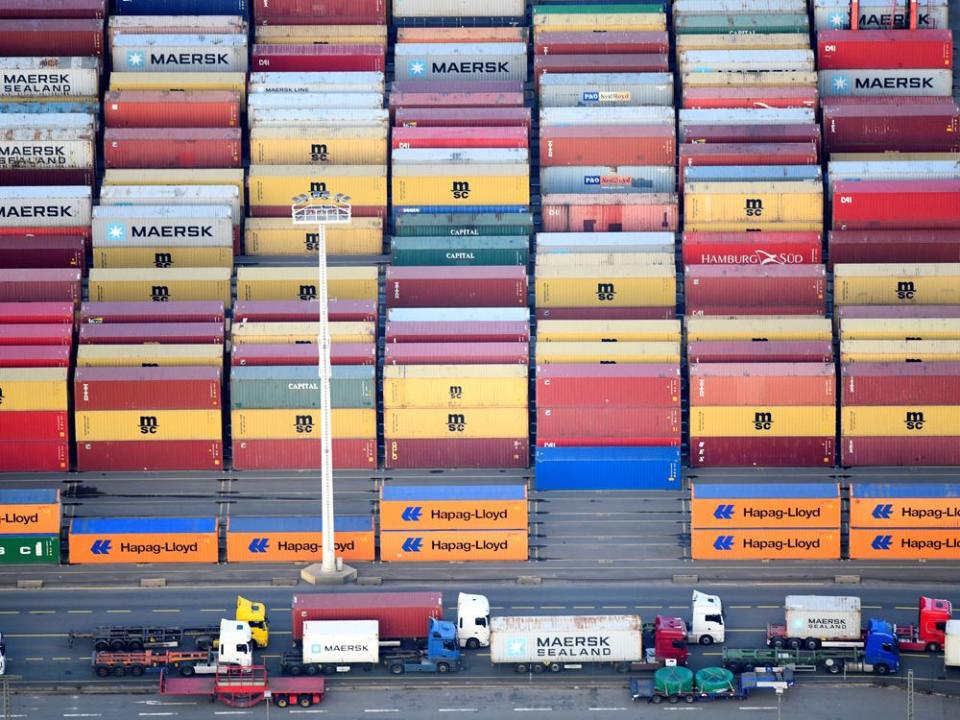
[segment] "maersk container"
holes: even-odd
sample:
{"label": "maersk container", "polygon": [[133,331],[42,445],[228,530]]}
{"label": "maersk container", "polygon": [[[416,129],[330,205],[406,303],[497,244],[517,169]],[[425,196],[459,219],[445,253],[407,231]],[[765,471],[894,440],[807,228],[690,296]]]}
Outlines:
{"label": "maersk container", "polygon": [[816,69],[813,50],[743,50],[698,50],[680,51],[678,58],[679,69],[682,73],[764,71],[799,72],[810,72]]}
{"label": "maersk container", "polygon": [[495,665],[506,664],[514,666],[516,670],[525,672],[536,665],[560,669],[565,665],[640,662],[643,658],[643,629],[641,618],[636,615],[578,615],[571,616],[493,616],[490,622],[490,661]]}
{"label": "maersk container", "polygon": [[93,57],[36,57],[14,58],[0,58],[0,97],[41,97],[45,98],[62,97],[97,97],[99,89],[99,61]]}
{"label": "maersk container", "polygon": [[819,74],[819,92],[825,98],[832,96],[881,97],[896,96],[951,96],[953,85],[952,70],[908,69],[873,69],[871,70],[821,70]]}
{"label": "maersk container", "polygon": [[673,75],[665,72],[645,73],[546,73],[539,80],[541,107],[593,107],[672,106],[674,96]]}
{"label": "maersk container", "polygon": [[529,254],[529,238],[524,236],[462,236],[456,237],[442,236],[394,237],[391,243],[393,264],[398,266],[411,265],[527,265]]}
{"label": "maersk container", "polygon": [[12,113],[0,114],[0,127],[5,131],[26,128],[30,128],[38,132],[47,132],[51,130],[70,130],[80,133],[92,133],[97,131],[97,119],[95,114],[77,112],[58,113],[23,115]]}
{"label": "maersk container", "polygon": [[681,484],[680,449],[667,447],[538,447],[535,456],[536,468],[534,487],[538,490],[679,490]]}
{"label": "maersk container", "polygon": [[[909,0],[860,0],[859,9],[858,28],[862,30],[907,29],[910,23]],[[851,28],[851,0],[814,0],[814,21],[816,30],[842,30]],[[948,12],[949,0],[913,0],[917,8],[917,29],[948,28],[949,24]]]}
{"label": "maersk container", "polygon": [[540,128],[548,127],[620,125],[666,125],[673,127],[676,117],[676,111],[671,107],[646,106],[642,107],[612,107],[540,108]]}
{"label": "maersk container", "polygon": [[545,167],[541,169],[541,192],[545,194],[622,194],[645,193],[673,193],[676,189],[676,169],[672,166],[631,166],[609,167],[592,166],[582,167]]}
{"label": "maersk container", "polygon": [[7,129],[0,137],[0,170],[23,169],[88,169],[93,166],[95,133],[66,129],[51,129],[39,131],[29,127],[24,127],[17,129]]}
{"label": "maersk container", "polygon": [[529,151],[525,148],[469,148],[465,149],[443,148],[424,148],[422,149],[392,149],[391,154],[391,160],[396,166],[405,165],[449,165],[466,166],[469,172],[469,166],[506,164],[521,165],[525,167],[529,164]]}
{"label": "maersk container", "polygon": [[402,43],[395,46],[395,72],[397,80],[517,80],[526,81],[528,64],[525,43],[484,43],[453,45],[449,44],[432,44]]}
{"label": "maersk container", "polygon": [[379,71],[361,72],[251,72],[249,78],[249,95],[260,94],[307,93],[378,93],[383,96],[385,88],[384,73]]}
{"label": "maersk container", "polygon": [[859,597],[851,596],[814,596],[790,595],[785,598],[785,627],[781,629],[785,638],[813,639],[824,644],[834,641],[861,641],[861,602]]}
{"label": "maersk container", "polygon": [[192,205],[101,205],[93,208],[93,245],[105,247],[160,247],[167,246],[190,247],[232,247],[234,235],[232,214],[229,205],[196,206]]}
{"label": "maersk container", "polygon": [[366,620],[342,621],[307,621],[303,623],[302,658],[304,663],[326,664],[331,667],[348,666],[352,663],[374,666],[379,660],[380,641],[377,620]]}
{"label": "maersk container", "polygon": [[520,18],[524,17],[526,6],[525,0],[489,0],[479,3],[474,0],[393,0],[392,5],[393,18],[471,18],[475,17]]}
{"label": "maersk container", "polygon": [[338,620],[374,620],[378,622],[381,641],[422,639],[426,637],[430,618],[442,619],[444,612],[442,593],[433,592],[375,592],[329,593],[300,593],[292,596],[292,635],[294,644],[300,644],[304,637],[304,624],[309,621]]}
{"label": "maersk container", "polygon": [[248,52],[246,34],[125,34],[117,34],[112,41],[112,56],[113,68],[119,72],[145,71],[150,72],[246,72]]}
{"label": "maersk container", "polygon": [[[320,390],[316,367],[307,366],[274,366],[270,367],[237,367],[232,370],[230,383],[232,408],[240,409],[320,408]],[[336,366],[332,368],[331,385],[331,408],[375,408],[376,392],[375,368],[370,366]]]}
{"label": "maersk container", "polygon": [[78,227],[89,226],[91,222],[92,192],[90,186],[32,187],[6,186],[0,188],[0,227]]}
{"label": "maersk container", "polygon": [[530,213],[516,214],[474,213],[476,214],[456,214],[400,215],[394,219],[394,236],[454,236],[521,235],[529,236],[533,230],[533,219]]}
{"label": "maersk container", "polygon": [[142,185],[112,186],[106,185],[101,188],[100,199],[100,206],[226,206],[230,208],[233,225],[239,225],[243,216],[239,189],[232,185]]}
{"label": "maersk container", "polygon": [[243,16],[247,15],[248,0],[116,0],[113,4],[114,12],[121,15],[238,15]]}
{"label": "maersk container", "polygon": [[277,93],[253,92],[248,95],[248,111],[287,110],[308,111],[314,109],[339,109],[343,108],[366,109],[383,109],[383,92],[346,92],[324,91],[317,92]]}
{"label": "maersk container", "polygon": [[923,33],[913,32],[903,33],[890,30],[825,31],[818,34],[818,58],[820,70],[829,70],[882,68],[889,69],[917,68],[922,69],[941,68],[953,70],[953,51],[952,32],[948,29],[932,29]]}

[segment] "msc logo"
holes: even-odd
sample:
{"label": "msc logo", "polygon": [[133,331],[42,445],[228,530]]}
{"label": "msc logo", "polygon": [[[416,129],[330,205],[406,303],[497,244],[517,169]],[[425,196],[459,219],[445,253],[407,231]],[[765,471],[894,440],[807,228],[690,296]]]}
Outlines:
{"label": "msc logo", "polygon": [[924,412],[909,411],[905,413],[905,425],[907,430],[922,430],[925,423]]}
{"label": "msc logo", "polygon": [[159,428],[158,419],[154,416],[140,416],[139,423],[140,433],[144,435],[155,435]]}
{"label": "msc logo", "polygon": [[310,192],[327,192],[327,184],[324,182],[310,182]]}
{"label": "msc logo", "polygon": [[759,431],[772,429],[773,421],[772,413],[768,412],[756,412],[754,415],[754,422],[753,422],[755,430]]}
{"label": "msc logo", "polygon": [[470,183],[465,181],[452,181],[451,192],[454,199],[465,199],[469,198],[470,192]]}
{"label": "msc logo", "polygon": [[328,147],[326,144],[311,144],[311,149],[310,153],[312,162],[327,162],[329,158]]}
{"label": "msc logo", "polygon": [[[451,399],[462,399],[463,391],[462,386],[449,386],[449,395]],[[0,401],[2,401],[1,397]]]}
{"label": "msc logo", "polygon": [[305,249],[308,251],[315,252],[319,250],[319,233],[306,233],[304,241]]}
{"label": "msc logo", "polygon": [[763,213],[763,203],[761,199],[751,199],[747,198],[745,202],[745,214],[749,217],[760,217]]}
{"label": "msc logo", "polygon": [[318,294],[317,287],[313,285],[300,285],[298,291],[298,296],[301,301],[313,301],[317,300]]}
{"label": "msc logo", "polygon": [[159,253],[155,253],[154,265],[158,268],[170,268],[173,264],[172,253],[157,252]]}
{"label": "msc logo", "polygon": [[899,281],[897,284],[897,298],[901,300],[911,300],[915,298],[916,289],[914,281]]}
{"label": "msc logo", "polygon": [[151,286],[151,299],[155,302],[168,302],[170,298],[170,293],[167,286]]}
{"label": "msc logo", "polygon": [[461,414],[448,414],[447,425],[449,432],[465,432],[466,420],[465,415]]}
{"label": "msc logo", "polygon": [[616,292],[614,283],[598,283],[596,294],[599,301],[604,302],[609,302],[615,299]]}
{"label": "msc logo", "polygon": [[314,426],[312,415],[295,415],[295,428],[297,433],[311,433]]}

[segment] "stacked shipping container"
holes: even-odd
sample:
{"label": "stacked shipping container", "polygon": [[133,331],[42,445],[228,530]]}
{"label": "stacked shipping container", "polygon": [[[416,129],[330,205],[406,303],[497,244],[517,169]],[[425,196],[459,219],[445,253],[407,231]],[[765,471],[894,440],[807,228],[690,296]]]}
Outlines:
{"label": "stacked shipping container", "polygon": [[[230,517],[227,523],[226,542],[226,562],[307,562],[320,560],[323,547],[321,519],[317,517],[262,517]],[[373,516],[338,516],[335,520],[334,540],[337,556],[348,562],[369,562],[375,560],[376,550],[376,541]]]}
{"label": "stacked shipping container", "polygon": [[58,564],[60,557],[60,534],[61,512],[59,490],[38,490],[0,489],[0,564]]}

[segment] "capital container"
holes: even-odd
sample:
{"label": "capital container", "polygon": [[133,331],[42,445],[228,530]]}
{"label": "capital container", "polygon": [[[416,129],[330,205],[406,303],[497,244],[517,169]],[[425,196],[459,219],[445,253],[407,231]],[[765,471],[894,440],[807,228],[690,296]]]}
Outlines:
{"label": "capital container", "polygon": [[0,491],[0,528],[3,534],[37,534],[46,533],[59,534],[61,510],[59,489],[16,489],[10,488]]}
{"label": "capital container", "polygon": [[529,464],[529,439],[525,436],[514,438],[499,438],[407,439],[385,439],[385,454],[384,467],[390,469],[459,468],[527,468]]}
{"label": "capital container", "polygon": [[664,447],[538,447],[536,451],[536,465],[535,486],[537,490],[661,490],[680,489],[680,448]]}
{"label": "capital container", "polygon": [[960,227],[960,180],[923,180],[865,181],[836,181],[832,187],[833,229],[842,230],[885,229],[950,229]]}
{"label": "capital container", "polygon": [[226,168],[239,167],[241,158],[241,130],[236,128],[117,128],[106,130],[104,138],[104,160],[108,167],[129,169],[138,168]]}
{"label": "capital container", "polygon": [[24,58],[0,58],[0,97],[9,98],[21,97],[50,99],[57,98],[79,98],[96,97],[99,90],[99,61],[93,57],[28,57]]}
{"label": "capital container", "polygon": [[[321,460],[317,443],[298,439],[235,439],[232,443],[232,466],[234,470],[320,470]],[[377,468],[377,443],[375,438],[332,439],[333,467],[337,469],[356,469],[369,470]]]}
{"label": "capital container", "polygon": [[902,68],[919,69],[944,68],[952,70],[953,58],[953,44],[951,30],[944,28],[921,33],[913,32],[903,33],[892,30],[827,30],[819,32],[817,37],[818,47],[817,54],[820,70],[832,70],[881,68],[890,69]]}
{"label": "capital container", "polygon": [[810,122],[808,123],[779,123],[763,125],[741,124],[688,124],[680,126],[680,141],[688,144],[721,143],[735,144],[751,142],[756,143],[812,143],[819,147],[821,139],[820,125]]}
{"label": "capital container", "polygon": [[159,72],[171,70],[175,72],[243,72],[247,70],[247,34],[138,34],[122,33],[112,37],[111,50],[113,67],[119,72],[134,72],[138,71]]}
{"label": "capital container", "polygon": [[960,558],[960,529],[955,528],[879,529],[867,529],[851,528],[849,535],[849,554],[851,559],[858,560],[955,560]]}
{"label": "capital container", "polygon": [[0,470],[7,472],[63,472],[69,470],[70,464],[69,443],[65,440],[31,441],[26,442],[17,440],[9,441],[0,439]]}
{"label": "capital container", "polygon": [[11,268],[83,268],[85,264],[84,239],[80,235],[12,236],[0,236],[0,266]]}
{"label": "capital container", "polygon": [[835,530],[785,529],[711,530],[694,531],[691,536],[691,555],[694,560],[839,560],[841,556],[841,534],[839,528]]}
{"label": "capital container", "polygon": [[511,407],[526,406],[528,402],[527,369],[521,365],[386,365],[383,370],[383,402],[385,408],[408,408]]}
{"label": "capital container", "polygon": [[[316,274],[311,267],[245,267],[239,269],[237,275],[237,300],[290,300],[315,301],[317,297],[316,284]],[[374,267],[359,267],[337,266],[329,269],[329,297],[333,299],[356,300],[377,300],[378,282],[378,269]]]}
{"label": "capital container", "polygon": [[380,554],[382,562],[456,562],[489,561],[493,562],[526,561],[529,555],[527,530],[489,530],[427,531],[413,535],[408,531],[380,531]]}
{"label": "capital container", "polygon": [[382,530],[412,531],[423,530],[526,530],[528,522],[527,491],[525,485],[465,485],[453,487],[418,485],[399,485],[387,484],[380,491],[380,526]]}
{"label": "capital container", "polygon": [[[278,409],[234,409],[231,413],[231,426],[234,440],[247,439],[310,439],[319,437],[319,412],[310,408],[282,408]],[[370,438],[376,436],[376,412],[370,408],[338,408],[332,410],[333,437],[337,439],[352,438]]]}
{"label": "capital container", "polygon": [[[285,322],[318,321],[319,309],[317,305],[296,301],[237,301],[232,315],[237,322]],[[328,313],[330,321],[376,322],[377,318],[377,309],[376,302],[372,300],[349,301],[345,300],[328,300]]]}
{"label": "capital container", "polygon": [[537,366],[536,389],[538,404],[548,407],[620,407],[641,404],[647,407],[679,407],[680,397],[680,385],[679,368],[671,364],[650,364],[605,365],[601,364],[556,364]]}
{"label": "capital container", "polygon": [[704,437],[690,434],[690,467],[834,467],[836,457],[836,436],[832,433],[819,437],[814,436],[766,437]]}
{"label": "capital container", "polygon": [[933,340],[912,340],[902,341],[880,340],[848,340],[841,344],[841,361],[845,363],[876,362],[951,362],[960,361],[960,354],[955,341]]}
{"label": "capital container", "polygon": [[7,345],[11,346],[20,345],[61,345],[70,346],[72,342],[72,327],[64,324],[30,324],[19,323],[15,324],[0,324],[0,345]]}
{"label": "capital container", "polygon": [[104,57],[103,38],[104,19],[45,19],[0,19],[0,55],[10,57],[35,57],[39,55],[46,55],[58,57]]}
{"label": "capital container", "polygon": [[11,302],[58,301],[77,303],[80,299],[81,270],[75,269],[0,269],[0,301]]}
{"label": "capital container", "polygon": [[347,620],[377,620],[382,640],[412,640],[426,638],[430,618],[441,619],[444,613],[442,594],[437,592],[377,592],[331,593],[300,593],[293,596],[291,612],[294,644],[299,644],[303,638],[303,622],[308,621]]}
{"label": "capital container", "polygon": [[272,2],[268,0],[253,0],[253,14],[257,25],[326,25],[330,24],[351,25],[386,25],[388,0],[288,0],[282,3]]}
{"label": "capital container", "polygon": [[825,99],[823,105],[824,147],[832,152],[869,152],[895,150],[905,152],[942,151],[957,152],[960,148],[957,138],[960,131],[960,106],[950,100],[934,105],[918,104],[909,100],[896,104],[872,104],[877,98],[871,98],[858,105],[836,105]]}
{"label": "capital container", "polygon": [[938,305],[960,305],[960,288],[956,279],[960,272],[960,265],[948,263],[907,263],[903,264],[837,264],[834,269],[835,283],[835,305],[917,304]]}
{"label": "capital container", "polygon": [[841,398],[843,406],[907,405],[913,403],[920,405],[960,405],[960,364],[952,362],[918,363],[885,362],[842,363]]}
{"label": "capital container", "polygon": [[27,368],[50,367],[68,367],[71,359],[71,348],[64,346],[0,346],[0,368]]}
{"label": "capital container", "polygon": [[217,367],[201,367],[78,367],[75,372],[73,387],[74,408],[78,411],[133,410],[144,408],[160,410],[181,410],[202,408],[219,409],[222,401],[221,382],[221,370]]}
{"label": "capital container", "polygon": [[725,315],[751,314],[758,315],[783,314],[818,315],[825,313],[827,284],[825,267],[821,265],[777,265],[755,266],[693,265],[685,269],[685,310],[686,314]]}
{"label": "capital container", "polygon": [[832,406],[836,404],[836,380],[833,364],[808,362],[798,363],[752,363],[720,363],[698,364],[690,367],[691,403],[699,407],[744,405],[755,406]]}
{"label": "capital container", "polygon": [[[858,27],[863,30],[894,29],[909,29],[911,19],[907,0],[860,0],[859,10]],[[818,31],[847,29],[851,27],[851,5],[849,0],[816,0],[814,6],[815,25]],[[917,6],[917,29],[944,28],[948,27],[948,0],[925,0]]]}
{"label": "capital container", "polygon": [[529,239],[524,236],[499,236],[433,237],[398,237],[392,239],[391,244],[394,265],[407,265],[526,265],[528,261]]}
{"label": "capital container", "polygon": [[850,524],[856,528],[894,528],[899,527],[960,528],[960,505],[957,498],[957,485],[948,483],[881,483],[859,482],[850,485]]}
{"label": "capital container", "polygon": [[684,265],[716,264],[727,265],[819,264],[823,257],[821,234],[816,232],[798,233],[764,232],[760,233],[711,233],[689,232],[683,234],[682,255]]}
{"label": "capital container", "polygon": [[797,363],[809,362],[828,363],[833,361],[833,348],[832,341],[820,340],[805,341],[775,340],[756,342],[748,340],[735,340],[731,341],[693,341],[688,344],[688,360],[692,363],[723,363],[764,362]]}
{"label": "capital container", "polygon": [[[306,366],[278,366],[269,368],[257,367],[238,367],[231,374],[231,406],[238,409],[249,408],[320,408],[319,385],[316,372]],[[331,388],[331,407],[354,408],[372,407],[375,399],[373,367],[367,366],[337,366],[332,369]]]}
{"label": "capital container", "polygon": [[218,563],[217,522],[216,518],[128,517],[130,518],[76,518],[71,521],[69,531],[69,555],[71,564],[156,563]]}
{"label": "capital container", "polygon": [[76,447],[77,459],[77,469],[82,472],[135,472],[146,471],[159,472],[182,471],[220,471],[223,466],[223,444],[220,439],[212,440],[152,441],[102,441],[78,443]]}
{"label": "capital container", "polygon": [[312,72],[345,71],[356,72],[385,71],[384,46],[371,44],[354,45],[266,44],[254,44],[251,53],[251,68],[260,71],[287,72]]}
{"label": "capital container", "polygon": [[69,228],[89,226],[91,219],[91,188],[87,186],[33,187],[15,186],[11,187],[0,187],[0,227],[38,227]]}
{"label": "capital container", "polygon": [[477,107],[469,108],[461,107],[455,108],[433,107],[397,107],[393,113],[395,127],[507,127],[514,126],[531,128],[531,108],[519,107]]}
{"label": "capital container", "polygon": [[50,0],[39,7],[25,7],[17,0],[0,0],[0,17],[7,18],[104,18],[106,11],[106,0]]}
{"label": "capital container", "polygon": [[695,530],[707,528],[763,528],[816,527],[839,530],[841,521],[841,497],[839,483],[819,482],[759,483],[705,482],[691,483],[691,524]]}
{"label": "capital container", "polygon": [[[267,345],[245,345],[233,348],[231,352],[231,362],[232,366],[283,365],[308,365],[316,368],[319,358],[318,345],[274,344]],[[331,346],[331,361],[333,365],[370,365],[376,363],[376,346],[372,343],[348,343]]]}
{"label": "capital container", "polygon": [[231,269],[223,268],[136,269],[113,269],[93,268],[89,276],[89,295],[91,300],[101,302],[126,301],[150,301],[157,302],[211,300],[223,301],[225,307],[229,307],[231,300]]}
{"label": "capital container", "polygon": [[[226,534],[227,541],[226,562],[301,562],[321,559],[323,547],[322,523],[319,517],[290,517],[234,516],[228,519]],[[342,515],[334,518],[334,534],[335,552],[347,561],[360,562],[371,562],[375,560],[376,543],[373,516]]]}
{"label": "capital container", "polygon": [[175,128],[230,128],[239,127],[240,117],[240,94],[230,91],[129,91],[108,92],[104,99],[104,118],[106,126],[112,128],[141,128],[152,127]]}

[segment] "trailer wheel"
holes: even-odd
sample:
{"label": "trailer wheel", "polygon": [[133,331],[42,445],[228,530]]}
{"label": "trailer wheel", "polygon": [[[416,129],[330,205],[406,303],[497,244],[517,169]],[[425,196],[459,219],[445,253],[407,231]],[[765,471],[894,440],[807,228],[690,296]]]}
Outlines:
{"label": "trailer wheel", "polygon": [[782,637],[778,637],[772,640],[772,647],[775,649],[782,649],[786,646],[784,640]]}
{"label": "trailer wheel", "polygon": [[113,668],[113,674],[117,676],[117,677],[121,677],[125,675],[125,669],[121,664]]}
{"label": "trailer wheel", "polygon": [[110,650],[110,643],[104,640],[99,640],[94,643],[94,647],[95,651],[100,652],[104,652]]}
{"label": "trailer wheel", "polygon": [[109,676],[111,670],[109,666],[103,665],[96,665],[94,669],[96,675],[101,678]]}
{"label": "trailer wheel", "polygon": [[307,665],[305,669],[306,671],[306,675],[310,676],[314,676],[318,674],[321,670],[325,670],[326,668],[322,666],[319,667],[315,665]]}
{"label": "trailer wheel", "polygon": [[528,667],[526,664],[520,663],[522,664],[517,664],[515,667],[515,671],[518,673],[525,673],[528,671]]}
{"label": "trailer wheel", "polygon": [[940,646],[937,642],[932,642],[927,644],[926,649],[927,652],[934,653],[940,651]]}
{"label": "trailer wheel", "polygon": [[787,642],[788,647],[793,650],[797,650],[801,648],[801,643],[800,639],[796,638],[789,638]]}
{"label": "trailer wheel", "polygon": [[805,645],[806,649],[813,651],[818,650],[820,644],[818,640],[814,638],[807,638],[805,641]]}
{"label": "trailer wheel", "polygon": [[559,673],[562,669],[562,665],[558,663],[551,663],[549,666],[550,671],[554,673]]}
{"label": "trailer wheel", "polygon": [[134,665],[129,668],[130,675],[137,677],[144,675],[144,667],[140,665]]}
{"label": "trailer wheel", "polygon": [[843,670],[843,665],[841,661],[827,661],[826,668],[827,672],[834,675],[839,674]]}
{"label": "trailer wheel", "polygon": [[663,697],[657,694],[654,694],[651,699],[651,703],[658,704],[662,703]]}
{"label": "trailer wheel", "polygon": [[298,704],[303,708],[309,708],[312,704],[312,699],[309,695],[305,694],[301,694],[298,699]]}
{"label": "trailer wheel", "polygon": [[189,677],[195,675],[195,669],[193,665],[189,664],[182,664],[179,669],[181,676],[185,677]]}
{"label": "trailer wheel", "polygon": [[440,674],[445,674],[449,672],[450,666],[445,662],[438,662],[436,666],[436,671]]}
{"label": "trailer wheel", "polygon": [[538,663],[533,665],[531,669],[534,674],[539,674],[543,673],[545,669],[544,665]]}
{"label": "trailer wheel", "polygon": [[889,674],[890,670],[886,664],[880,663],[875,668],[875,674],[883,676]]}
{"label": "trailer wheel", "polygon": [[671,695],[669,698],[669,703],[671,704],[675,704],[679,703],[680,697],[677,695]]}
{"label": "trailer wheel", "polygon": [[281,695],[276,697],[275,701],[275,705],[281,708],[285,708],[289,705],[289,701],[286,695]]}
{"label": "trailer wheel", "polygon": [[400,675],[404,673],[404,666],[402,662],[395,662],[390,664],[389,669],[390,673],[396,675]]}
{"label": "trailer wheel", "polygon": [[290,665],[288,669],[291,676],[300,676],[303,672],[303,667],[299,664],[294,663]]}
{"label": "trailer wheel", "polygon": [[138,640],[132,640],[129,644],[129,650],[133,652],[138,652],[144,650],[144,645],[142,641]]}
{"label": "trailer wheel", "polygon": [[466,645],[467,649],[475,650],[480,648],[480,643],[477,638],[468,638]]}
{"label": "trailer wheel", "polygon": [[688,695],[684,697],[684,701],[688,704],[692,704],[696,701],[694,700],[696,699],[694,695]]}
{"label": "trailer wheel", "polygon": [[712,645],[714,641],[711,635],[702,635],[699,640],[699,644],[703,646],[708,646]]}
{"label": "trailer wheel", "polygon": [[110,643],[110,649],[115,652],[121,652],[126,650],[126,643],[121,640],[115,640]]}

